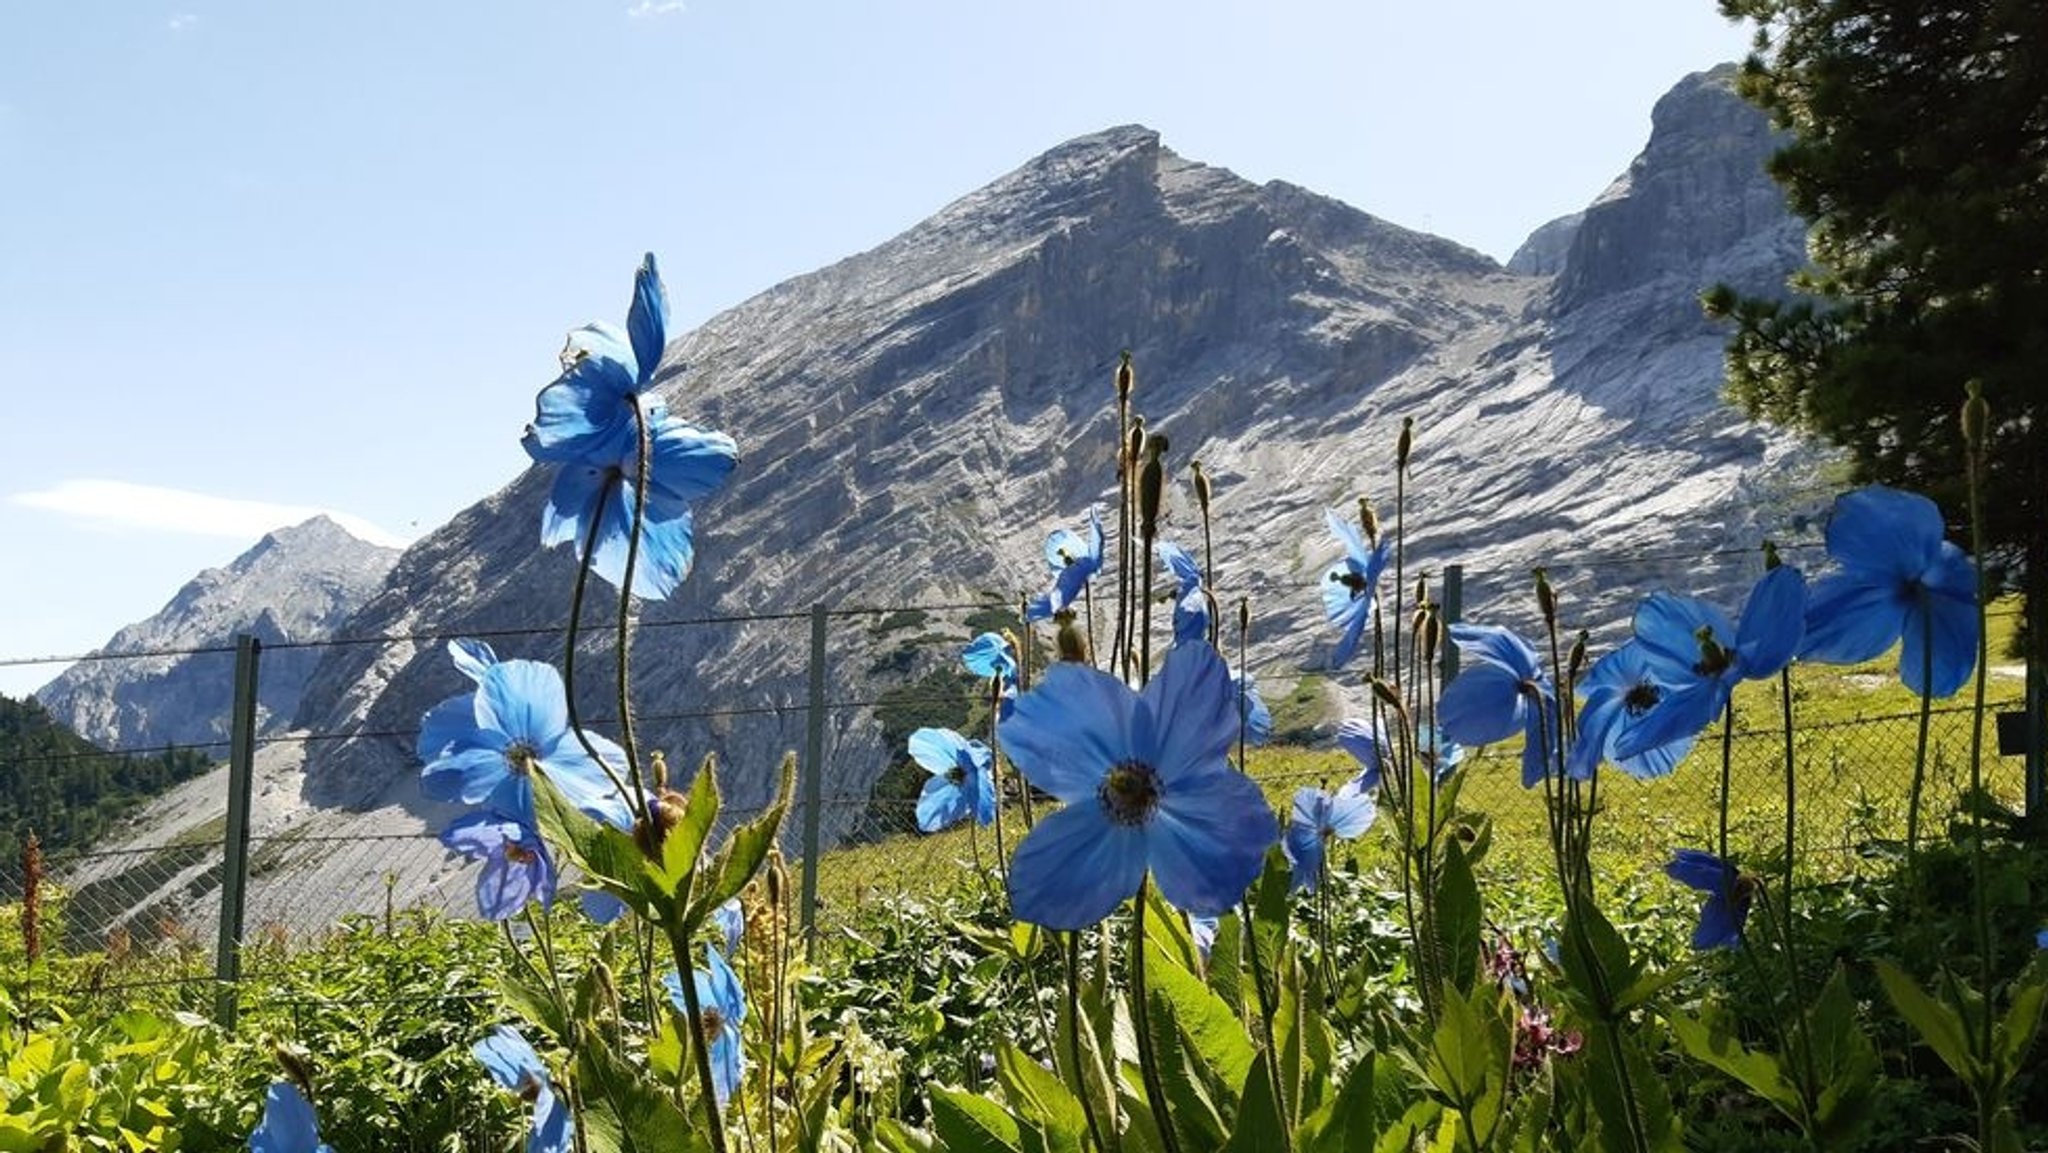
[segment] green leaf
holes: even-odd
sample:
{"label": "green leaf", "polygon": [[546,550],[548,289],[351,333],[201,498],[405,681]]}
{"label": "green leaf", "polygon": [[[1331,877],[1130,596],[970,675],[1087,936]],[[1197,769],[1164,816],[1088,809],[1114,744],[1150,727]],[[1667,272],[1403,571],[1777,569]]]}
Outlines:
{"label": "green leaf", "polygon": [[933,1087],[930,1091],[931,1111],[935,1134],[941,1146],[953,1153],[1025,1153],[1019,1123],[1002,1106],[978,1094],[944,1087]]}
{"label": "green leaf", "polygon": [[2001,1089],[2022,1067],[2021,1063],[2037,1034],[2048,999],[2048,965],[2044,963],[2038,957],[2026,968],[2010,989],[2008,1008],[1996,1031],[1996,1055],[1999,1065]]}
{"label": "green leaf", "polygon": [[1290,1147],[1289,1132],[1282,1118],[1280,1103],[1274,1098],[1271,1086],[1272,1077],[1266,1065],[1267,1055],[1262,1053],[1257,1057],[1242,1083],[1241,1103],[1229,1141],[1224,1147],[1224,1153],[1287,1153]]}
{"label": "green leaf", "polygon": [[1376,1137],[1375,1056],[1368,1051],[1351,1069],[1336,1096],[1327,1101],[1307,1122],[1301,1147],[1304,1153],[1345,1153],[1370,1148]]}
{"label": "green leaf", "polygon": [[694,777],[679,819],[662,834],[660,864],[648,870],[650,880],[664,896],[674,897],[679,893],[688,894],[702,856],[704,846],[717,820],[721,802],[716,780],[715,758],[707,756]]}
{"label": "green leaf", "polygon": [[1261,966],[1268,975],[1279,972],[1288,938],[1288,929],[1292,906],[1291,897],[1292,881],[1291,868],[1282,850],[1276,846],[1268,849],[1263,869],[1254,886],[1252,896],[1253,921],[1248,934],[1256,955],[1252,959],[1255,966]]}
{"label": "green leaf", "polygon": [[536,819],[544,838],[566,850],[571,860],[594,882],[642,914],[649,913],[648,893],[651,864],[629,834],[589,817],[569,802],[542,772],[532,776]]}
{"label": "green leaf", "polygon": [[1011,1043],[1000,1042],[996,1051],[996,1077],[1015,1114],[1043,1132],[1047,1150],[1078,1150],[1082,1148],[1086,1131],[1086,1117],[1079,1100],[1058,1078]]}
{"label": "green leaf", "polygon": [[[757,818],[736,828],[714,856],[705,875],[708,879],[694,891],[684,919],[685,931],[693,930],[724,902],[740,893],[759,871],[775,843],[794,788],[796,758],[792,752],[782,762],[780,782],[775,802]],[[708,757],[699,778],[712,775],[712,764]]]}
{"label": "green leaf", "polygon": [[1241,1085],[1257,1053],[1235,1008],[1227,1004],[1192,973],[1169,959],[1157,944],[1148,940],[1146,957],[1148,986],[1152,994],[1169,1002],[1194,1055],[1204,1063],[1214,1080],[1225,1086]]}
{"label": "green leaf", "polygon": [[1838,966],[1808,1014],[1808,1042],[1812,1047],[1820,1083],[1813,1136],[1825,1148],[1843,1148],[1869,1122],[1869,1102],[1875,1097],[1880,1070],[1879,1056],[1857,1013],[1855,1002],[1849,991],[1845,969]]}
{"label": "green leaf", "polygon": [[1214,1073],[1201,1067],[1183,1044],[1183,1032],[1172,1002],[1157,989],[1150,990],[1148,1024],[1151,1032],[1153,1063],[1166,1097],[1167,1116],[1152,1118],[1156,1126],[1172,1125],[1181,1148],[1213,1149],[1222,1144],[1227,1129],[1216,1103],[1219,1098],[1235,1105],[1234,1087],[1209,1082]]}
{"label": "green leaf", "polygon": [[1226,914],[1219,919],[1216,934],[1206,963],[1205,978],[1210,989],[1228,1005],[1242,1012],[1246,995],[1243,979],[1243,921],[1236,912]]}
{"label": "green leaf", "polygon": [[583,1107],[580,1119],[597,1153],[691,1153],[708,1148],[708,1141],[697,1126],[686,1119],[669,1094],[646,1079],[641,1070],[597,1042],[589,1042],[576,1053],[574,1067]]}
{"label": "green leaf", "polygon": [[1637,985],[1641,976],[1639,963],[1632,958],[1625,941],[1592,900],[1576,901],[1576,912],[1568,917],[1560,944],[1560,961],[1569,987],[1586,1016],[1596,1019],[1610,1019],[1621,1010],[1621,993]]}
{"label": "green leaf", "polygon": [[1888,999],[1929,1048],[1933,1049],[1954,1074],[1966,1082],[1980,1084],[1982,1069],[1972,1052],[1962,1019],[1953,1007],[1936,1001],[1921,989],[1913,979],[1889,961],[1881,959],[1876,962],[1877,973]]}
{"label": "green leaf", "polygon": [[520,968],[505,965],[497,974],[497,984],[502,995],[517,1014],[532,1022],[553,1037],[560,1038],[568,1035],[568,1010],[555,999],[551,990],[537,978]]}
{"label": "green leaf", "polygon": [[1732,1077],[1778,1109],[1797,1124],[1803,1124],[1801,1100],[1795,1086],[1787,1076],[1778,1055],[1746,1049],[1732,1033],[1708,1025],[1675,1009],[1665,1016],[1685,1053]]}
{"label": "green leaf", "polygon": [[1472,988],[1480,957],[1480,937],[1483,914],[1480,894],[1464,850],[1454,838],[1446,846],[1442,870],[1437,879],[1436,906],[1437,947],[1450,980],[1462,994]]}
{"label": "green leaf", "polygon": [[1632,1041],[1634,1034],[1609,1023],[1591,1023],[1577,1064],[1584,1070],[1588,1093],[1598,1124],[1601,1147],[1613,1153],[1683,1153],[1683,1125],[1673,1112],[1662,1080]]}

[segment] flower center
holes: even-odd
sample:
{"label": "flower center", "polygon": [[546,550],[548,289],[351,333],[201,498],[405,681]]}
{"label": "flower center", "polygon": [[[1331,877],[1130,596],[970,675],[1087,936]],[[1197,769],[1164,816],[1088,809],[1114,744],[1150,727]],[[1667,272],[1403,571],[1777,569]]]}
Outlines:
{"label": "flower center", "polygon": [[956,786],[963,785],[967,779],[967,773],[964,767],[957,763],[945,773],[947,781]]}
{"label": "flower center", "polygon": [[530,776],[533,768],[539,759],[537,748],[522,739],[508,744],[503,753],[504,760],[512,773],[522,776]]}
{"label": "flower center", "polygon": [[1160,784],[1157,772],[1152,766],[1136,760],[1127,760],[1112,766],[1098,788],[1098,797],[1113,823],[1125,826],[1139,825],[1148,821],[1157,806],[1160,794]]}
{"label": "flower center", "polygon": [[717,1042],[724,1028],[724,1018],[721,1010],[713,1006],[703,1006],[700,1010],[701,1028],[706,1044]]}
{"label": "flower center", "polygon": [[1660,703],[1663,694],[1661,688],[1652,682],[1644,681],[1632,686],[1625,696],[1623,701],[1625,710],[1630,716],[1641,716]]}
{"label": "flower center", "polygon": [[515,843],[507,842],[504,847],[504,856],[509,862],[522,865],[531,863],[537,859],[537,855],[533,851]]}
{"label": "flower center", "polygon": [[1329,579],[1334,582],[1342,584],[1349,590],[1351,599],[1356,600],[1365,595],[1367,591],[1367,584],[1363,575],[1352,571],[1347,570],[1340,573],[1331,573]]}

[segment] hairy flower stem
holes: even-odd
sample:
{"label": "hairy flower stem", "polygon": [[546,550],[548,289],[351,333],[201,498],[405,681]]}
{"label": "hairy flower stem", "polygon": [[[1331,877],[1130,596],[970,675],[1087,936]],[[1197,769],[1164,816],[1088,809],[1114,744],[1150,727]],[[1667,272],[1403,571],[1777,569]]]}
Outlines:
{"label": "hairy flower stem", "polygon": [[1788,958],[1793,1046],[1798,1062],[1798,1089],[1805,1120],[1804,1128],[1809,1138],[1814,1139],[1813,1126],[1819,1115],[1819,1103],[1822,1087],[1814,1057],[1808,1003],[1802,978],[1796,966],[1789,964],[1793,951],[1794,929],[1789,899],[1774,903],[1765,887],[1758,885],[1756,899],[1762,907],[1766,923],[1776,932],[1781,947]]}
{"label": "hairy flower stem", "polygon": [[1249,598],[1240,598],[1238,617],[1238,708],[1240,721],[1237,743],[1237,766],[1241,772],[1249,772],[1247,757],[1249,714],[1249,677],[1247,659],[1249,620]]}
{"label": "hairy flower stem", "polygon": [[1145,912],[1149,901],[1150,882],[1148,873],[1141,880],[1134,904],[1131,927],[1130,954],[1133,1022],[1139,1051],[1141,1071],[1147,1098],[1165,1153],[1181,1153],[1178,1136],[1174,1128],[1152,1034],[1146,966]]}
{"label": "hairy flower stem", "polygon": [[1799,979],[1799,969],[1791,920],[1794,889],[1794,867],[1797,856],[1796,821],[1796,753],[1794,739],[1792,690],[1789,667],[1780,670],[1780,691],[1785,763],[1785,806],[1783,880],[1783,898],[1786,908],[1787,931],[1785,940],[1788,971],[1796,989]]}
{"label": "hairy flower stem", "polygon": [[[1002,759],[998,737],[998,723],[1002,700],[1002,680],[999,672],[990,678],[990,702],[989,739],[991,774],[990,779],[994,802],[994,825],[997,869],[1007,898],[1009,878],[1005,837]],[[1028,783],[1023,786],[1028,793]]]}
{"label": "hairy flower stem", "polygon": [[684,997],[686,1021],[693,1041],[691,1049],[696,1067],[707,1132],[713,1153],[726,1153],[727,1146],[722,1115],[718,1104],[708,1041],[703,1026],[703,1013],[696,987],[688,937],[677,919],[671,918],[664,926],[678,968],[679,984]]}
{"label": "hairy flower stem", "polygon": [[1076,1082],[1076,1094],[1082,1105],[1085,1120],[1095,1147],[1101,1153],[1117,1148],[1105,1139],[1102,1119],[1098,1118],[1095,1108],[1095,1095],[1089,1088],[1081,1041],[1081,1031],[1084,1026],[1079,1009],[1080,935],[1077,931],[1066,934],[1064,956],[1066,975],[1066,989],[1065,1008],[1070,1060]]}
{"label": "hairy flower stem", "polygon": [[[1970,850],[1979,959],[1980,992],[1984,999],[1977,1059],[1987,1068],[1995,1061],[1993,995],[1995,941],[1991,934],[1985,872],[1984,847],[1985,834],[1982,768],[1989,651],[1985,612],[1989,588],[1983,562],[1984,553],[1982,495],[1984,461],[1982,440],[1985,408],[1978,385],[1972,381],[1962,420],[1967,440],[1967,484],[1975,590],[1977,634],[1970,756],[1972,835]],[[1988,1093],[1979,1095],[1979,1148],[1992,1148],[1996,1104]],[[1931,632],[1932,612],[1926,613]],[[1930,672],[1922,683],[1929,688]],[[1931,663],[1931,643],[1926,660]]]}
{"label": "hairy flower stem", "polygon": [[[566,710],[570,729],[584,751],[604,773],[609,783],[624,797],[628,795],[624,784],[603,756],[598,752],[581,725],[574,675],[581,617],[591,563],[601,522],[602,497],[592,508],[590,526],[580,547],[578,571],[573,582],[563,665]],[[643,798],[634,811],[636,818],[643,819],[648,815]]]}
{"label": "hairy flower stem", "polygon": [[630,704],[630,636],[632,595],[631,591],[644,528],[651,447],[651,432],[637,397],[633,406],[638,449],[635,473],[635,501],[618,601],[616,659],[616,686],[620,739],[633,789],[633,801],[635,812],[646,816],[649,811],[640,772]]}
{"label": "hairy flower stem", "polygon": [[1718,803],[1718,821],[1717,854],[1725,863],[1729,856],[1729,815],[1731,799],[1732,767],[1732,748],[1734,733],[1734,712],[1732,700],[1724,708],[1721,747],[1721,758]]}

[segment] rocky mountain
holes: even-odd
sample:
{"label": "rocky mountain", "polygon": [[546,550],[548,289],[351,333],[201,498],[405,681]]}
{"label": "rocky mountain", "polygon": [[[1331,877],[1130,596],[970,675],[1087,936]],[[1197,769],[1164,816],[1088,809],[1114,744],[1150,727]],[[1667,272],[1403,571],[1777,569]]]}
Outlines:
{"label": "rocky mountain", "polygon": [[[323,515],[271,533],[226,566],[201,572],[154,616],[119,630],[95,655],[225,647],[230,651],[79,661],[33,695],[54,716],[87,740],[112,748],[219,744],[213,755],[225,757],[233,701],[233,638],[250,632],[268,647],[328,639],[369,598],[398,558],[400,551],[363,542]],[[259,660],[259,729],[280,732],[298,709],[302,689],[322,655],[317,648],[283,647],[266,650]]]}
{"label": "rocky mountain", "polygon": [[[1118,127],[1065,143],[874,249],[767,290],[671,343],[657,383],[672,412],[734,435],[744,456],[728,487],[698,508],[698,569],[674,600],[640,605],[632,654],[641,746],[666,748],[679,766],[716,752],[734,808],[761,803],[782,750],[804,747],[810,605],[830,607],[826,834],[843,829],[892,755],[870,703],[924,669],[950,664],[969,634],[964,611],[883,614],[890,607],[1016,600],[1044,583],[1043,538],[1113,492],[1113,375],[1120,349],[1135,355],[1138,410],[1172,441],[1174,536],[1200,544],[1184,473],[1198,459],[1216,484],[1215,574],[1221,597],[1250,596],[1256,617],[1250,663],[1270,692],[1285,692],[1329,659],[1316,582],[1337,551],[1322,516],[1366,493],[1392,514],[1394,442],[1404,417],[1417,429],[1405,520],[1407,573],[1463,565],[1467,618],[1527,624],[1529,568],[1548,564],[1574,619],[1612,632],[1641,593],[1661,582],[1710,595],[1754,574],[1757,541],[1815,503],[1804,485],[1812,450],[1744,421],[1720,401],[1722,335],[1700,315],[1696,294],[1716,279],[1769,287],[1803,259],[1802,232],[1762,170],[1773,139],[1723,69],[1686,78],[1656,106],[1650,142],[1626,173],[1575,219],[1545,227],[1510,266],[1281,181],[1257,184],[1173,153],[1147,128]],[[419,829],[434,814],[418,797],[411,737],[424,710],[467,687],[440,638],[487,631],[501,655],[560,660],[573,561],[537,541],[548,472],[532,468],[408,550],[347,631],[421,640],[329,649],[307,684],[293,724],[320,739],[303,765],[271,765],[261,819],[281,838],[314,823],[341,836]],[[605,722],[612,593],[593,593],[576,678],[587,716]],[[435,851],[406,886],[447,893],[458,873]],[[506,435],[515,435],[529,397],[506,398]]]}

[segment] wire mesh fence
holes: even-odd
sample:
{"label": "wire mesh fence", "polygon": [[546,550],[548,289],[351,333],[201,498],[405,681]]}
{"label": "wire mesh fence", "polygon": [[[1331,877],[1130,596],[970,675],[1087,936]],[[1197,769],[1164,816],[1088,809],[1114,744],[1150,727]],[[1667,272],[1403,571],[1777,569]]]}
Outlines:
{"label": "wire mesh fence", "polygon": [[[928,774],[909,760],[904,741],[918,727],[935,724],[986,737],[987,690],[960,666],[960,650],[978,630],[1017,624],[1013,611],[995,601],[831,609],[824,655],[807,643],[813,612],[648,621],[639,627],[688,636],[685,653],[748,663],[746,698],[705,702],[689,692],[686,661],[642,670],[636,714],[642,749],[670,749],[679,779],[697,767],[687,752],[717,741],[802,753],[803,769],[817,780],[786,817],[784,850],[795,858],[809,841],[830,850],[814,905],[802,912],[824,934],[852,926],[872,906],[957,883],[963,872],[987,874],[1047,804],[1012,790],[1001,827],[929,835],[919,829],[915,805]],[[352,770],[347,750],[411,759],[419,732],[417,719],[372,715],[350,731],[270,731],[258,737],[243,883],[240,981],[273,979],[295,947],[322,940],[359,917],[395,926],[409,910],[475,917],[475,867],[444,847],[435,832],[451,811],[418,795],[416,762],[380,792],[331,810],[320,793]],[[219,768],[173,785],[154,806],[176,816],[121,849],[59,849],[45,855],[44,942],[68,963],[49,968],[48,982],[71,989],[116,992],[178,983],[209,991],[216,975],[216,941],[231,882],[226,866],[232,789],[228,772]],[[1792,747],[1803,813],[1801,852],[1852,854],[1905,836],[1907,789],[1920,740],[1917,713],[1892,711],[1798,725]],[[1718,812],[1721,742],[1710,732],[1669,781],[1642,783],[1609,773],[1600,798],[1618,835],[1608,849],[1619,868],[1654,869],[1676,845],[1711,846]],[[1319,671],[1276,660],[1253,668],[1271,703],[1292,702],[1287,728],[1315,744],[1254,752],[1249,767],[1279,806],[1297,786],[1338,781],[1355,769],[1327,740],[1335,719]],[[1727,746],[1732,845],[1751,854],[1773,851],[1784,814],[1785,735],[1777,727],[1734,732]],[[1972,711],[1944,706],[1929,716],[1924,833],[1939,836],[1967,787]],[[1511,824],[1543,821],[1543,794],[1522,788],[1515,749],[1477,750],[1464,766],[1464,804]],[[722,765],[726,827],[762,812],[773,790],[773,762]],[[395,668],[450,637],[436,634],[333,642],[359,650],[362,669]],[[502,656],[559,661],[560,630],[518,629],[485,633]],[[2021,798],[2021,763],[1987,752],[1990,791],[2012,806]],[[20,856],[0,861],[0,907],[18,907],[25,881]],[[576,670],[581,699],[605,701],[610,670],[595,660]],[[616,707],[594,706],[578,719],[589,729],[617,733]],[[51,753],[0,767],[24,774],[81,754]],[[469,684],[451,664],[441,664],[440,690],[456,695]],[[858,676],[812,676],[816,660]],[[1988,711],[2019,707],[2008,691]],[[224,755],[226,738],[196,747]],[[166,746],[126,749],[167,756]]]}

